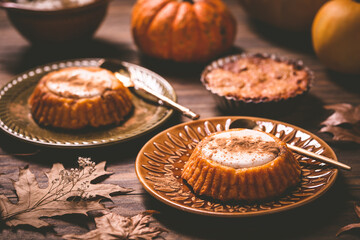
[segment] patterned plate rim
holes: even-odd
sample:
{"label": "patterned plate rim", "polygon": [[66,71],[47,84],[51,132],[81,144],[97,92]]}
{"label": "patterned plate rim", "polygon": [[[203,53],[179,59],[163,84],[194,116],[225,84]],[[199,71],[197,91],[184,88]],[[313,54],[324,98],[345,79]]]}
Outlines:
{"label": "patterned plate rim", "polygon": [[[0,129],[11,136],[23,141],[37,145],[59,148],[86,148],[102,146],[128,141],[141,136],[155,129],[165,122],[174,112],[172,109],[167,109],[166,113],[152,125],[150,125],[141,132],[124,138],[113,138],[109,140],[86,142],[79,143],[75,141],[62,143],[56,142],[48,142],[40,137],[42,136],[35,136],[40,139],[35,139],[19,133],[4,122],[0,114]],[[100,61],[105,59],[103,58],[78,58],[74,59],[70,59],[48,63],[43,65],[37,66],[15,76],[1,87],[0,92],[0,103],[11,88],[19,84],[24,84],[29,77],[34,77],[35,75],[47,73],[62,68],[73,66],[98,66]],[[125,61],[121,61],[125,66],[132,67],[140,70],[147,74],[152,75],[156,80],[160,84],[167,90],[170,98],[175,101],[177,100],[176,92],[169,82],[156,73],[148,69]],[[17,126],[17,128],[22,129]]]}
{"label": "patterned plate rim", "polygon": [[[335,181],[338,174],[338,169],[334,168],[323,163],[319,164],[328,167],[330,173],[329,180],[321,190],[295,203],[272,209],[249,212],[216,212],[203,210],[195,207],[184,206],[170,199],[170,197],[163,196],[149,183],[151,182],[143,172],[144,166],[144,162],[146,159],[146,149],[157,144],[155,142],[159,137],[173,133],[178,129],[184,129],[185,126],[196,126],[197,124],[215,121],[224,121],[229,120],[233,121],[239,119],[250,119],[248,120],[267,122],[273,124],[280,124],[306,134],[310,136],[312,140],[314,140],[320,144],[328,153],[335,161],[338,161],[334,151],[325,141],[308,131],[294,125],[279,121],[264,118],[240,116],[225,116],[221,117],[215,117],[179,124],[174,126],[159,133],[147,142],[139,152],[135,164],[135,172],[140,182],[147,192],[151,194],[154,197],[167,205],[183,211],[201,215],[216,217],[250,217],[271,214],[289,210],[305,205],[317,199],[328,191]],[[211,202],[211,199],[206,201]],[[317,161],[313,160],[311,161],[315,162]]]}

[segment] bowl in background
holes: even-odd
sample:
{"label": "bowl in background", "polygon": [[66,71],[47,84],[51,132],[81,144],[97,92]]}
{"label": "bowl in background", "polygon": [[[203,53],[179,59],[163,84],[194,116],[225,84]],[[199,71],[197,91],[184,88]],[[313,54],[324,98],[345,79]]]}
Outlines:
{"label": "bowl in background", "polygon": [[40,9],[22,4],[11,2],[0,2],[0,7],[6,10],[9,20],[22,36],[30,42],[34,44],[46,44],[61,43],[86,39],[91,38],[102,22],[106,14],[110,0],[95,0],[88,4],[76,7],[50,10]]}

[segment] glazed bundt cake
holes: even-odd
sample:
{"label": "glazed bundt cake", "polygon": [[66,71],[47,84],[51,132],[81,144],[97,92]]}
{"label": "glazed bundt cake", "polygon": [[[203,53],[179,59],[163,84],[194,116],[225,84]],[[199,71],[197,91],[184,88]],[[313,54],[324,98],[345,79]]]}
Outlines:
{"label": "glazed bundt cake", "polygon": [[66,129],[79,129],[89,126],[96,127],[113,124],[120,124],[130,113],[133,107],[130,91],[108,70],[96,67],[70,67],[47,73],[38,83],[29,99],[29,105],[33,119],[40,125]]}

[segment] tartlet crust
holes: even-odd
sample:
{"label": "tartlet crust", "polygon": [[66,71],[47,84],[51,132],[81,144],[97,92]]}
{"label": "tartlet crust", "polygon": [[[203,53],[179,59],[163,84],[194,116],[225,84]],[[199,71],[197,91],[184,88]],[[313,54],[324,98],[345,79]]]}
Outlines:
{"label": "tartlet crust", "polygon": [[263,165],[254,167],[236,169],[215,162],[203,156],[201,152],[201,145],[199,143],[184,166],[181,176],[193,190],[195,194],[201,195],[222,201],[257,201],[271,199],[284,193],[289,188],[294,186],[300,181],[301,171],[300,165],[284,142],[273,136],[279,147],[280,151],[277,157],[273,160]]}
{"label": "tartlet crust", "polygon": [[[32,116],[37,123],[43,126],[49,126],[57,128],[70,129],[80,129],[88,126],[95,127],[103,126],[111,124],[120,124],[131,111],[133,107],[131,100],[132,96],[129,90],[113,75],[108,75],[111,82],[111,88],[106,89],[99,95],[81,98],[65,97],[55,93],[46,87],[46,82],[50,79],[57,76],[61,71],[71,72],[79,67],[71,67],[49,73],[41,79],[35,88],[28,101]],[[104,70],[96,67],[80,67],[93,72]]]}

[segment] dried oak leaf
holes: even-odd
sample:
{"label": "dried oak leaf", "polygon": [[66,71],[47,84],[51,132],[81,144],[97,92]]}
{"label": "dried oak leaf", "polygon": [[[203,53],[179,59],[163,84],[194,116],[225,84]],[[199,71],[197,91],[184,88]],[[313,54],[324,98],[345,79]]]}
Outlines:
{"label": "dried oak leaf", "polygon": [[121,239],[138,240],[150,240],[158,237],[162,233],[167,231],[161,228],[155,227],[148,227],[151,222],[151,216],[154,211],[146,211],[132,217],[126,217],[113,213],[108,213],[100,217],[95,217],[96,229],[82,235],[78,235],[72,234],[64,235],[63,238],[69,240],[90,240],[94,239],[99,240]]}
{"label": "dried oak leaf", "polygon": [[326,126],[320,129],[321,132],[329,132],[333,134],[333,140],[340,141],[350,141],[358,143],[360,143],[360,129],[346,129],[341,127],[333,126]]}
{"label": "dried oak leaf", "polygon": [[324,107],[327,109],[334,110],[335,112],[323,122],[322,121],[321,125],[326,125],[320,129],[320,132],[329,132],[333,134],[333,139],[339,141],[351,141],[355,142],[360,143],[360,105],[356,106],[352,106],[351,104],[342,103],[344,104],[340,104],[328,105]]}
{"label": "dried oak leaf", "polygon": [[[354,224],[349,224],[341,228],[336,234],[336,236],[338,236],[343,233],[352,229],[354,229],[359,228],[360,230],[360,223],[352,223]],[[359,219],[360,217],[360,206],[355,203],[354,205],[354,209],[356,214],[358,217]]]}
{"label": "dried oak leaf", "polygon": [[339,125],[345,123],[355,124],[360,121],[360,105],[356,106],[355,107],[350,104],[345,103],[341,103],[341,104],[328,105],[324,106],[325,108],[326,109],[335,111],[330,117],[323,122],[321,123],[324,125],[330,125],[334,126]]}
{"label": "dried oak leaf", "polygon": [[[97,200],[86,200],[87,198],[95,196],[110,198],[110,193],[120,192],[125,193],[132,191],[131,189],[123,188],[119,186],[111,184],[92,184],[91,181],[101,176],[112,174],[104,170],[105,166],[105,161],[96,165],[92,162],[93,165],[87,165],[77,169],[65,170],[62,164],[58,163],[54,164],[50,172],[46,174],[48,178],[48,186],[45,188],[39,188],[38,183],[34,175],[27,167],[19,169],[19,179],[13,183],[18,198],[18,202],[14,204],[4,195],[0,195],[0,208],[1,220],[9,226],[17,226],[23,223],[38,228],[50,225],[39,218],[44,217],[49,217],[77,213],[86,215],[88,211],[104,209],[104,206]],[[69,197],[77,197],[81,200],[75,200],[69,201]]]}

